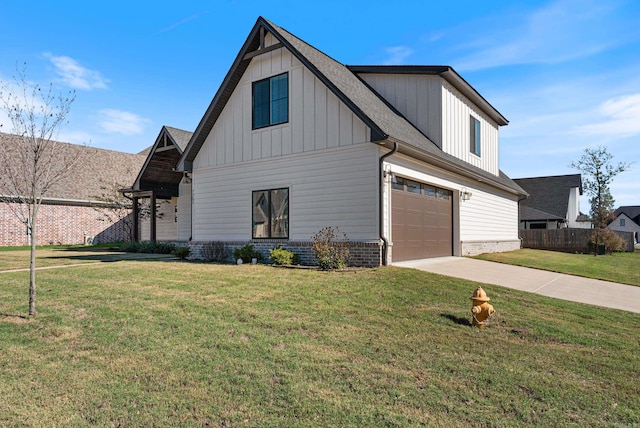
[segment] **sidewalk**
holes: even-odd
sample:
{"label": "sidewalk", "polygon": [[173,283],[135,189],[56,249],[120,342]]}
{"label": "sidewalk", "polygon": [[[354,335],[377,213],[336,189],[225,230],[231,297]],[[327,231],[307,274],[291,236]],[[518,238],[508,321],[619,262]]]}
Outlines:
{"label": "sidewalk", "polygon": [[497,285],[561,299],[640,313],[640,287],[627,285],[522,267],[461,257],[445,257],[393,263],[394,266],[415,268],[424,271],[485,283]]}

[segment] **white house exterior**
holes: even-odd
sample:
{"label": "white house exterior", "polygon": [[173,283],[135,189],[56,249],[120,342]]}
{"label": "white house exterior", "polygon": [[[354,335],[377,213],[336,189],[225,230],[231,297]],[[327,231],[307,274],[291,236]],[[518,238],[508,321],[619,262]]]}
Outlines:
{"label": "white house exterior", "polygon": [[634,233],[636,243],[640,243],[640,206],[620,206],[614,213],[615,219],[609,223],[608,228],[615,231],[626,232],[630,232]]}
{"label": "white house exterior", "polygon": [[176,233],[182,239],[188,235],[195,251],[202,243],[221,241],[230,249],[250,243],[263,252],[279,244],[301,254],[303,261],[311,261],[311,237],[323,227],[333,226],[345,231],[351,243],[352,265],[375,266],[401,260],[448,255],[463,255],[520,248],[518,233],[518,200],[527,194],[498,169],[499,128],[509,122],[450,67],[346,67],[274,24],[259,18],[174,168],[183,175],[178,186]]}

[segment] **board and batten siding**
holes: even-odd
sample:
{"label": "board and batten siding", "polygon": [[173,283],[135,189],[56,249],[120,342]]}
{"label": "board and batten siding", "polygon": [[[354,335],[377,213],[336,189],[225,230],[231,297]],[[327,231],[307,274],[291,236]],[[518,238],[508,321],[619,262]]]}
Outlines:
{"label": "board and batten siding", "polygon": [[177,203],[177,216],[178,220],[177,229],[177,239],[180,241],[188,241],[191,237],[191,183],[186,183],[184,179],[179,183],[179,197]]}
{"label": "board and batten siding", "polygon": [[178,225],[176,221],[176,208],[178,199],[174,197],[169,200],[157,200],[156,236],[156,239],[160,241],[172,241],[177,239]]}
{"label": "board and batten siding", "polygon": [[[439,76],[364,73],[359,76],[364,80],[401,113],[408,120],[445,152],[497,176],[499,172],[498,159],[498,147],[499,129],[498,125],[455,88]],[[470,115],[479,120],[481,124],[481,157],[470,152]]]}
{"label": "board and batten siding", "polygon": [[[356,143],[370,141],[370,130],[363,122],[285,48],[280,48],[253,58],[250,64],[199,152],[194,162],[194,168],[204,168],[210,166],[219,166],[284,156],[346,146]],[[285,73],[289,73],[289,122],[252,131],[252,82]],[[267,45],[272,43],[272,36],[267,36]]]}
{"label": "board and batten siding", "polygon": [[[499,175],[499,126],[472,103],[448,82],[442,80],[442,151],[497,176]],[[480,121],[481,135],[481,155],[477,156],[470,151],[470,119],[471,115]]]}
{"label": "board and batten siding", "polygon": [[289,188],[289,241],[308,241],[321,227],[336,226],[344,230],[351,241],[369,241],[378,239],[377,204],[378,191],[377,156],[377,147],[369,142],[343,148],[329,149],[231,165],[195,169],[193,175],[193,241],[219,240],[224,241],[245,241],[251,239],[252,191],[285,188]]}
{"label": "board and batten siding", "polygon": [[435,76],[420,75],[363,73],[358,75],[392,105],[408,120],[437,145],[442,149],[442,78]]}

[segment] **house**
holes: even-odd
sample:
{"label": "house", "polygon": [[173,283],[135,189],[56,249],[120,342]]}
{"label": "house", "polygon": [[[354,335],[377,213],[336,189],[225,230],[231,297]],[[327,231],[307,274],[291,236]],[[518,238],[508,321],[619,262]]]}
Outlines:
{"label": "house", "polygon": [[520,201],[519,212],[519,221],[520,229],[543,229],[578,228],[591,229],[592,225],[587,216],[581,213],[579,207],[579,199],[582,194],[582,183],[580,174],[513,179],[517,184],[529,194],[527,198]]}
{"label": "house", "polygon": [[[123,241],[129,238],[125,222],[113,215],[111,198],[117,196],[117,188],[123,183],[132,182],[145,160],[143,156],[67,143],[56,142],[56,150],[83,161],[74,166],[68,175],[54,185],[48,192],[40,207],[37,220],[38,234],[38,244],[76,244]],[[25,224],[20,222],[13,212],[17,207],[16,199],[0,175],[0,246],[12,246],[29,245],[30,239]],[[10,154],[10,158],[17,158],[17,135],[0,134],[0,150]]]}
{"label": "house", "polygon": [[[287,31],[259,17],[173,169],[166,167],[173,187],[162,198],[176,198],[176,225],[180,239],[189,235],[193,252],[208,242],[217,241],[232,249],[250,243],[263,253],[279,244],[299,254],[303,261],[312,262],[311,237],[323,227],[334,226],[347,234],[351,244],[352,265],[373,266],[404,260],[518,249],[518,201],[527,193],[501,171],[498,164],[499,128],[509,122],[450,66],[345,66]],[[150,189],[152,197],[165,178],[143,172],[146,182],[139,190]]]}
{"label": "house", "polygon": [[616,231],[631,232],[635,232],[635,242],[640,244],[640,206],[622,206],[614,211],[614,220],[609,223],[608,228]]}

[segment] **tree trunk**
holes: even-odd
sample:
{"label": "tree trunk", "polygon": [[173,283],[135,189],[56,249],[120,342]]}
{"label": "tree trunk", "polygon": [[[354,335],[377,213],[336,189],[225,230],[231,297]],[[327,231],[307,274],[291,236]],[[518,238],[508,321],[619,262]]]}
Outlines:
{"label": "tree trunk", "polygon": [[35,216],[33,216],[32,221],[30,227],[31,238],[30,255],[30,276],[29,299],[29,316],[35,316],[36,312],[35,306],[36,300],[36,270],[35,272],[36,264],[36,231]]}

